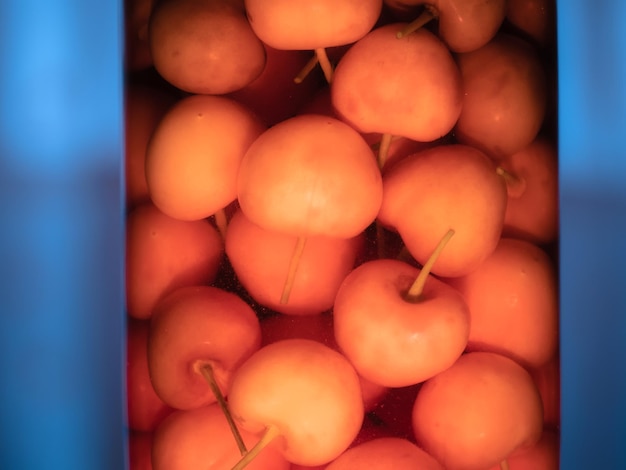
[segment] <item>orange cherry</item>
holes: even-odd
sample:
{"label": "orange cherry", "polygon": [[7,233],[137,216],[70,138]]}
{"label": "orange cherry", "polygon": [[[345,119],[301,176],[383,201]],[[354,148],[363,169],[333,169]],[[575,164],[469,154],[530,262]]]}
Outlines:
{"label": "orange cherry", "polygon": [[306,247],[299,261],[288,303],[284,304],[281,301],[285,280],[288,275],[291,258],[299,237],[279,232],[263,229],[249,220],[241,210],[231,218],[225,240],[225,251],[238,279],[248,292],[258,303],[275,311],[291,315],[304,315],[317,314],[331,309],[339,286],[347,274],[353,269],[358,255],[363,249],[365,241],[362,234],[349,238],[340,238],[324,236],[312,236],[307,238]]}
{"label": "orange cherry", "polygon": [[207,220],[191,221],[181,221],[165,215],[149,202],[138,206],[128,214],[126,222],[126,293],[127,311],[130,316],[139,319],[148,319],[152,314],[152,310],[160,299],[177,288],[190,285],[209,284],[214,281],[223,258],[224,249],[222,240],[216,229]]}
{"label": "orange cherry", "polygon": [[[230,431],[228,422],[217,403],[192,410],[177,410],[160,424],[154,434],[152,456],[154,470],[230,470],[241,458],[241,454]],[[267,446],[247,468],[251,470],[290,470],[290,463],[285,460],[276,444]],[[241,434],[246,447],[250,448],[254,445],[256,437],[242,429]]]}
{"label": "orange cherry", "polygon": [[463,97],[462,110],[454,130],[458,142],[479,148],[491,157],[498,159],[505,158],[521,150],[535,140],[542,126],[546,112],[548,95],[546,74],[535,48],[522,39],[508,34],[499,33],[486,45],[476,50],[457,55],[457,62],[461,72],[463,85]]}
{"label": "orange cherry", "polygon": [[382,8],[382,0],[318,0],[314,3],[308,2],[296,2],[288,0],[245,0],[245,6],[252,28],[263,42],[277,49],[302,50],[311,50],[349,44],[353,43],[365,35],[376,24]]}
{"label": "orange cherry", "polygon": [[148,362],[148,343],[149,321],[143,320],[137,320],[130,317],[127,322],[127,337],[126,354],[127,358],[126,373],[126,389],[128,420],[128,426],[132,431],[149,432],[153,431],[162,420],[174,410],[164,402],[154,390],[149,371]]}
{"label": "orange cherry", "polygon": [[331,86],[331,94],[333,106],[340,117],[360,132],[388,134],[425,142],[441,138],[452,130],[461,112],[462,96],[461,74],[449,50],[439,38],[423,28],[399,40],[396,35],[405,24],[395,23],[376,28],[352,46],[337,64]]}
{"label": "orange cherry", "polygon": [[351,470],[358,469],[385,470],[401,469],[406,470],[445,470],[442,466],[431,456],[412,442],[406,439],[394,437],[381,437],[362,443],[347,450],[327,466],[325,470]]}
{"label": "orange cherry", "polygon": [[485,352],[475,352],[462,355],[452,367],[425,382],[417,395],[412,413],[414,433],[417,444],[434,457],[448,470],[481,470],[499,464],[517,449],[535,444],[541,438],[543,422],[541,398],[530,374],[520,365],[511,359],[495,353]]}
{"label": "orange cherry", "polygon": [[153,385],[160,398],[175,409],[193,409],[213,403],[217,400],[215,392],[207,382],[205,369],[209,368],[210,381],[214,382],[223,396],[227,396],[233,372],[261,346],[261,330],[254,310],[237,295],[212,286],[190,286],[178,289],[160,301],[155,308],[150,323],[150,333],[148,347],[148,362]]}
{"label": "orange cherry", "polygon": [[359,374],[372,382],[389,387],[403,387],[421,382],[450,367],[464,351],[469,333],[469,311],[460,293],[441,281],[431,276],[427,277],[420,298],[416,300],[405,297],[421,270],[403,262],[389,259],[379,259],[362,264],[350,273],[340,287],[333,310],[335,337],[340,349],[352,363]]}
{"label": "orange cherry", "polygon": [[246,17],[242,0],[160,0],[154,4],[148,28],[150,49],[155,69],[163,78],[176,87],[189,93],[198,94],[225,94],[242,88],[252,82],[262,73],[266,61],[263,43],[252,30]]}
{"label": "orange cherry", "polygon": [[273,343],[262,348],[250,357],[235,373],[229,394],[229,406],[240,428],[263,436],[259,442],[233,470],[239,470],[254,458],[256,451],[274,440],[279,444],[284,456],[292,463],[310,466],[325,464],[339,456],[357,436],[363,422],[364,412],[358,376],[349,361],[340,353],[316,341],[304,339],[288,339]]}
{"label": "orange cherry", "polygon": [[474,270],[496,247],[501,235],[506,208],[507,196],[505,181],[497,175],[495,164],[479,150],[463,145],[442,145],[413,154],[403,159],[386,172],[383,178],[383,202],[377,219],[382,225],[398,232],[410,253],[419,263],[424,264],[443,235],[451,228],[456,233],[441,254],[432,269],[433,274],[449,277],[461,276]]}
{"label": "orange cherry", "polygon": [[[544,430],[540,440],[534,445],[518,449],[508,456],[506,460],[508,470],[559,470],[559,435],[554,431],[548,430]],[[495,465],[489,470],[503,470],[502,465]]]}
{"label": "orange cherry", "polygon": [[554,46],[556,42],[556,0],[507,0],[506,18],[511,24],[541,47],[545,48]]}
{"label": "orange cherry", "polygon": [[237,179],[241,161],[251,144],[267,127],[246,107],[230,98],[206,95],[193,95],[181,100],[168,111],[155,129],[147,149],[145,167],[145,174],[152,202],[165,214],[181,220],[199,220],[210,216],[223,209],[237,198]]}
{"label": "orange cherry", "polygon": [[547,253],[537,246],[527,241],[509,238],[502,238],[493,252],[472,273],[448,281],[460,291],[469,307],[471,328],[469,334],[468,351],[492,351],[508,356],[526,366],[539,367],[549,361],[557,352],[559,331],[558,322],[558,299],[557,276],[554,265]]}
{"label": "orange cherry", "polygon": [[288,119],[268,129],[251,145],[241,164],[238,181],[238,198],[241,209],[252,222],[266,229],[302,237],[324,235],[340,238],[350,238],[358,235],[374,221],[382,200],[382,179],[371,149],[359,134],[348,125],[334,118],[319,115],[307,114]]}
{"label": "orange cherry", "polygon": [[521,238],[539,244],[551,243],[557,239],[559,219],[558,210],[558,164],[557,149],[554,142],[545,137],[540,137],[518,152],[499,162],[499,168],[507,184],[508,192],[508,198],[503,229],[503,236]]}
{"label": "orange cherry", "polygon": [[538,388],[542,398],[544,414],[544,427],[549,429],[556,430],[560,429],[561,419],[561,393],[560,370],[560,357],[557,355],[540,367],[530,368],[529,370]]}

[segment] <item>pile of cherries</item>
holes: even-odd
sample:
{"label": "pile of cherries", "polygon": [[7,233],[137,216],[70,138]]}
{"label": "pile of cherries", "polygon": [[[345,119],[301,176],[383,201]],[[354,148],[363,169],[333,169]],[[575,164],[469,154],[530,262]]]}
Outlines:
{"label": "pile of cherries", "polygon": [[555,5],[553,0],[126,0],[126,201],[127,385],[130,470],[330,469],[531,470],[558,469],[559,427],[558,221]]}

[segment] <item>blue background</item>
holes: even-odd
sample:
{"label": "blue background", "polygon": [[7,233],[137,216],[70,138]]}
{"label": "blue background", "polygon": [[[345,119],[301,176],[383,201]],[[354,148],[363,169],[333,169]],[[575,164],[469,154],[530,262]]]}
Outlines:
{"label": "blue background", "polygon": [[[126,455],[124,430],[123,199],[122,2],[2,0],[0,8],[0,469],[124,469]],[[626,296],[624,267],[626,263],[626,142],[626,31],[620,24],[626,16],[626,3],[615,1],[558,0],[561,223],[562,468],[626,468]]]}

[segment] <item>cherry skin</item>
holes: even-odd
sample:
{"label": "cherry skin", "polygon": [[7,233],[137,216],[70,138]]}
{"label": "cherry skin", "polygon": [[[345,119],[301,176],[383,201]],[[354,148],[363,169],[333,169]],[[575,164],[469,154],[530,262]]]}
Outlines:
{"label": "cherry skin", "polygon": [[[559,435],[554,431],[548,430],[544,430],[540,440],[534,445],[517,450],[507,457],[508,470],[559,470]],[[502,470],[501,465],[497,465],[488,470]]]}
{"label": "cherry skin", "polygon": [[298,236],[326,235],[341,238],[350,238],[358,235],[376,218],[382,199],[382,178],[370,148],[360,135],[348,125],[334,118],[306,113],[286,120],[268,129],[251,145],[241,164],[238,180],[238,199],[242,212],[254,223],[263,228]]}
{"label": "cherry skin", "polygon": [[550,243],[556,240],[558,235],[558,166],[557,149],[555,143],[545,137],[540,137],[523,149],[498,163],[499,167],[503,172],[503,176],[507,184],[508,192],[508,198],[503,231],[504,236],[519,238],[541,245]]}
{"label": "cherry skin", "polygon": [[[230,431],[228,423],[217,403],[192,410],[178,410],[168,417],[154,433],[152,456],[154,470],[230,470],[242,456]],[[290,463],[285,460],[276,445],[268,445],[247,468],[251,470],[290,470]],[[241,434],[247,448],[251,448],[257,439],[254,435],[242,429]]]}
{"label": "cherry skin", "polygon": [[339,456],[357,436],[363,422],[364,412],[358,376],[349,361],[340,353],[316,341],[301,339],[288,339],[273,343],[262,348],[250,357],[235,373],[229,395],[229,406],[240,428],[259,435],[264,432],[279,443],[284,456],[292,463],[310,466],[325,464]]}
{"label": "cherry skin", "polygon": [[464,94],[461,114],[455,127],[455,135],[459,142],[479,148],[490,156],[497,159],[505,158],[521,150],[535,140],[543,123],[547,107],[547,83],[545,71],[534,48],[527,42],[517,37],[500,33],[486,45],[477,50],[457,55],[457,61],[462,75]]}
{"label": "cherry skin", "polygon": [[382,6],[382,0],[319,0],[313,3],[287,0],[245,0],[245,6],[252,29],[263,42],[277,49],[300,50],[311,50],[351,44],[359,39],[372,29],[378,19]]}
{"label": "cherry skin", "polygon": [[507,196],[505,182],[497,175],[495,165],[485,154],[474,148],[462,145],[441,145],[406,157],[391,168],[383,177],[384,194],[378,220],[382,225],[398,232],[412,256],[421,264],[425,263],[440,239],[451,228],[455,230],[455,234],[432,268],[433,273],[440,276],[453,277],[461,276],[474,270],[496,247],[501,235],[505,215]]}
{"label": "cherry skin", "polygon": [[241,160],[252,143],[267,127],[247,108],[234,100],[220,96],[202,95],[193,95],[181,100],[167,112],[154,131],[146,152],[145,173],[152,202],[165,214],[181,220],[197,220],[209,217],[235,200],[237,193],[237,179]]}
{"label": "cherry skin", "polygon": [[217,230],[207,220],[191,221],[181,221],[165,215],[151,203],[145,203],[136,207],[128,214],[126,222],[126,285],[127,311],[130,316],[139,319],[148,319],[152,314],[152,310],[160,299],[179,287],[212,283],[215,279],[224,254],[223,242]]}
{"label": "cherry skin", "polygon": [[389,387],[403,387],[421,382],[450,367],[462,353],[466,346],[470,327],[468,309],[460,293],[432,276],[427,279],[420,300],[415,302],[404,299],[406,294],[419,272],[417,268],[397,260],[381,259],[364,263],[350,273],[340,287],[333,310],[335,337],[340,349],[350,360],[359,374],[371,381]]}
{"label": "cherry skin", "polygon": [[306,247],[300,259],[288,303],[281,304],[281,296],[293,252],[297,242],[297,237],[279,232],[266,230],[252,223],[240,209],[230,220],[225,242],[226,253],[239,280],[249,293],[258,303],[275,311],[290,315],[314,315],[331,309],[339,286],[347,274],[353,269],[358,255],[363,249],[365,241],[362,234],[352,238],[341,238],[322,236],[307,237]]}
{"label": "cherry skin", "polygon": [[462,355],[453,366],[424,383],[417,395],[412,414],[414,433],[417,444],[434,457],[448,470],[479,470],[491,467],[503,461],[516,449],[535,444],[541,438],[543,422],[541,398],[530,374],[513,360],[498,354],[486,352],[474,352]]}
{"label": "cherry skin", "polygon": [[363,443],[347,450],[339,457],[326,467],[326,470],[350,470],[364,468],[375,470],[390,470],[394,469],[415,470],[445,470],[435,459],[409,440],[395,437],[381,437]]}
{"label": "cherry skin", "polygon": [[462,102],[462,87],[460,71],[447,47],[433,34],[426,30],[419,30],[399,40],[396,35],[404,25],[400,23],[394,23],[374,29],[350,48],[338,63],[331,86],[332,103],[338,115],[361,133],[377,133],[401,136],[418,141],[426,142],[438,139],[450,132],[460,115]]}
{"label": "cherry skin", "polygon": [[214,403],[217,398],[201,369],[208,366],[223,396],[227,396],[234,371],[261,346],[261,330],[254,310],[237,295],[212,286],[190,286],[176,290],[158,303],[151,318],[148,348],[148,362],[153,385],[160,398],[175,409],[192,409]]}
{"label": "cherry skin", "polygon": [[134,319],[130,317],[127,322],[127,342],[126,353],[127,357],[126,376],[126,389],[128,420],[128,426],[131,430],[148,433],[153,431],[162,420],[174,410],[164,403],[155,391],[149,374],[148,357],[148,343],[149,321]]}
{"label": "cherry skin", "polygon": [[507,356],[528,367],[540,367],[556,354],[558,347],[558,292],[557,275],[553,262],[545,251],[530,242],[509,238],[502,238],[493,252],[472,273],[447,281],[459,290],[464,297],[469,308],[471,325],[467,350],[493,351]]}
{"label": "cherry skin", "polygon": [[155,4],[149,23],[149,40],[154,66],[160,75],[171,84],[184,91],[195,94],[224,94],[241,89],[256,79],[262,72],[265,66],[266,58],[263,44],[252,30],[248,21],[241,0],[162,0]]}
{"label": "cherry skin", "polygon": [[507,0],[506,19],[519,30],[524,33],[534,41],[541,47],[546,48],[554,47],[556,40],[556,4],[555,0]]}
{"label": "cherry skin", "polygon": [[556,431],[560,428],[561,418],[561,395],[560,372],[560,359],[557,354],[551,360],[539,367],[531,368],[529,370],[538,388],[542,398],[544,415],[544,428]]}

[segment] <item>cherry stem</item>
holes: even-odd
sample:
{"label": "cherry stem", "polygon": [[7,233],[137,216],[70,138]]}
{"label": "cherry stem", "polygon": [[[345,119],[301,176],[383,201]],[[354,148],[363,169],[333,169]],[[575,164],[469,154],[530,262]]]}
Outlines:
{"label": "cherry stem", "polygon": [[278,436],[280,435],[279,429],[273,425],[268,425],[264,433],[261,437],[259,441],[254,445],[232,469],[233,470],[241,470],[254,460],[259,453]]}
{"label": "cherry stem", "polygon": [[294,79],[294,83],[298,84],[302,83],[306,77],[307,77],[317,64],[319,61],[316,53],[305,65],[296,76]]}
{"label": "cherry stem", "polygon": [[315,50],[316,56],[321,67],[328,84],[332,84],[333,74],[333,67],[327,55],[325,48],[316,48]]}
{"label": "cherry stem", "polygon": [[229,410],[225,399],[218,385],[217,384],[212,366],[208,363],[203,363],[198,369],[207,382],[216,398],[218,405],[224,413],[242,456],[246,455],[247,449],[240,433]]}
{"label": "cherry stem", "polygon": [[283,305],[287,304],[294,282],[296,274],[302,254],[304,250],[307,238],[300,236],[297,240],[295,248],[290,261],[287,277],[283,289],[280,302]]}
{"label": "cherry stem", "polygon": [[426,7],[423,11],[418,17],[408,24],[401,30],[397,32],[396,37],[400,39],[406,36],[419,29],[428,23],[432,20],[437,17],[437,15],[434,9]]}
{"label": "cherry stem", "polygon": [[503,470],[510,470],[510,468],[507,460],[505,458],[500,464],[500,469]]}
{"label": "cherry stem", "polygon": [[228,224],[226,214],[223,208],[214,213],[214,218],[216,226],[222,237],[222,240],[225,240],[227,227]]}
{"label": "cherry stem", "polygon": [[405,300],[409,302],[418,302],[420,299],[427,279],[434,264],[445,247],[455,232],[453,229],[449,229],[448,231],[440,241],[431,255],[420,271],[418,275],[406,294]]}
{"label": "cherry stem", "polygon": [[516,198],[521,196],[524,192],[526,188],[526,180],[506,170],[499,165],[496,169],[496,173],[503,178],[506,184],[507,188],[507,193],[509,197]]}
{"label": "cherry stem", "polygon": [[391,134],[386,133],[382,135],[380,145],[378,151],[378,165],[381,170],[384,166],[386,162],[389,150],[393,137]]}

